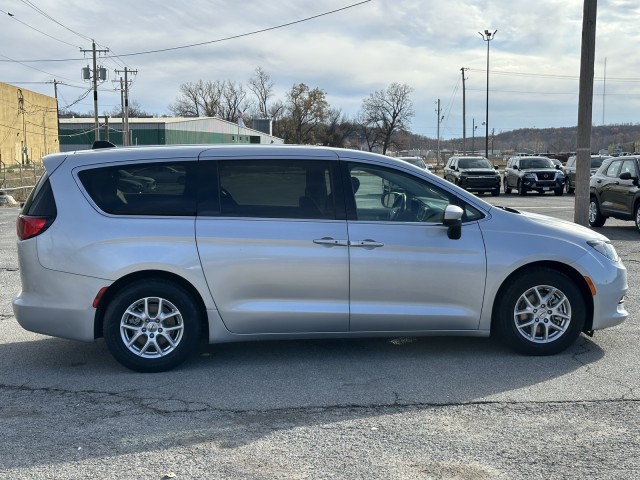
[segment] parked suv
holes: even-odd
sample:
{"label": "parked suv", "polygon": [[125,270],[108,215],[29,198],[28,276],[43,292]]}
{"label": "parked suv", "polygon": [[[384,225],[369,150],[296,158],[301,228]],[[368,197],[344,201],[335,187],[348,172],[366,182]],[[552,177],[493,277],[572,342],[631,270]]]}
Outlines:
{"label": "parked suv", "polygon": [[599,227],[603,225],[608,217],[612,217],[624,220],[633,220],[638,230],[640,231],[640,193],[639,166],[640,156],[627,156],[623,157],[612,157],[605,159],[600,167],[590,180],[589,225]]}
{"label": "parked suv", "polygon": [[[545,355],[565,350],[583,332],[619,325],[627,316],[623,301],[627,286],[626,270],[607,238],[587,228],[553,221],[546,217],[495,207],[437,176],[388,157],[360,151],[317,147],[262,145],[113,148],[48,155],[43,160],[45,172],[29,196],[17,221],[18,249],[22,287],[13,304],[16,320],[29,331],[90,342],[102,336],[116,360],[131,369],[149,372],[171,369],[187,358],[201,338],[211,343],[268,339],[459,334],[477,336],[499,335],[509,346],[524,354]],[[129,192],[121,189],[122,171],[153,180],[155,188]]]}
{"label": "parked suv", "polygon": [[540,193],[552,191],[558,196],[563,195],[564,181],[564,176],[560,166],[555,164],[552,160],[546,157],[536,156],[517,156],[509,159],[505,168],[503,182],[505,194],[511,193],[512,189],[516,189],[520,195],[525,195],[529,190],[534,190]]}
{"label": "parked suv", "polygon": [[[576,164],[577,156],[572,156],[568,158],[563,170],[565,177],[565,189],[567,193],[572,193],[575,191],[576,179]],[[590,166],[590,175],[594,175],[607,156],[599,155],[591,155]]]}
{"label": "parked suv", "polygon": [[469,157],[451,156],[447,162],[444,169],[444,178],[449,181],[467,190],[481,193],[490,192],[494,196],[498,196],[500,192],[500,176],[497,170],[485,157]]}

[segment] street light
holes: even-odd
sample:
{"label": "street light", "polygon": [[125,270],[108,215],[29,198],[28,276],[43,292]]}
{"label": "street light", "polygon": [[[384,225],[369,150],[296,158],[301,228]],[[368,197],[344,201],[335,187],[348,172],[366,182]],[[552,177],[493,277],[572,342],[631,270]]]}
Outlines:
{"label": "street light", "polygon": [[475,155],[475,132],[477,128],[477,125],[475,125],[475,118],[473,118],[472,121],[472,155]]}
{"label": "street light", "polygon": [[485,154],[486,158],[489,158],[488,151],[488,138],[489,124],[488,120],[489,104],[489,44],[491,40],[495,37],[497,30],[492,33],[485,29],[484,33],[478,32],[485,42],[487,42],[487,53],[486,84],[486,109],[485,124],[486,128],[485,141]]}

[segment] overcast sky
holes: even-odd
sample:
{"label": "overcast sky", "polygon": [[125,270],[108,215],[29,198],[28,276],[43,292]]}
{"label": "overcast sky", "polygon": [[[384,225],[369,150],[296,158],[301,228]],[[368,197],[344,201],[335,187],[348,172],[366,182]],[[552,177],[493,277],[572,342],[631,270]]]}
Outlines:
{"label": "overcast sky", "polygon": [[[53,96],[53,79],[64,82],[58,86],[60,108],[77,100],[90,85],[81,80],[81,68],[91,61],[79,49],[91,49],[91,38],[111,55],[98,61],[109,70],[109,80],[99,88],[99,113],[108,112],[120,104],[120,93],[114,90],[115,69],[129,68],[138,72],[129,94],[147,112],[167,115],[184,82],[233,80],[245,84],[260,65],[274,80],[276,97],[282,99],[295,82],[324,89],[330,105],[353,117],[361,107],[363,99],[394,82],[410,84],[415,112],[411,127],[412,132],[435,138],[437,129],[436,101],[440,98],[442,112],[441,137],[462,137],[462,67],[466,68],[467,137],[471,137],[474,118],[478,136],[484,132],[487,45],[478,32],[498,30],[490,44],[490,84],[489,127],[497,132],[521,128],[564,127],[577,125],[578,94],[583,6],[583,0],[367,0],[280,0],[269,2],[250,0],[112,0],[108,1],[34,0],[5,0],[0,7],[0,81]],[[640,6],[639,0],[601,0],[598,5],[593,112],[593,124],[637,123],[640,116]],[[74,111],[93,112],[92,95],[71,107]],[[207,44],[155,53],[140,53],[202,43]],[[270,30],[229,40],[223,39],[266,29]],[[272,28],[315,16],[319,17],[280,28]]]}

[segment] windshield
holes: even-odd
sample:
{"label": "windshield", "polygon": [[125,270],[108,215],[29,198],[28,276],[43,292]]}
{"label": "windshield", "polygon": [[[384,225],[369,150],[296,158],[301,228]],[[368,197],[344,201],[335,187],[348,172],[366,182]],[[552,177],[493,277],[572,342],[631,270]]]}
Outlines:
{"label": "windshield", "polygon": [[597,169],[602,165],[604,158],[605,157],[592,157],[591,160],[591,168],[593,169]]}
{"label": "windshield", "polygon": [[458,163],[459,167],[464,169],[477,168],[493,168],[492,164],[488,160],[484,158],[461,158]]}
{"label": "windshield", "polygon": [[521,160],[520,164],[520,168],[523,169],[546,168],[555,168],[554,163],[550,159],[544,158],[534,158],[532,159],[527,159]]}

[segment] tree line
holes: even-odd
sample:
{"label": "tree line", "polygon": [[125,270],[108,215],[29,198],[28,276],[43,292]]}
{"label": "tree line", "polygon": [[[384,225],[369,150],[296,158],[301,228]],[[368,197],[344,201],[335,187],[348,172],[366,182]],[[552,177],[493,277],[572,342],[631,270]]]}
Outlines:
{"label": "tree line", "polygon": [[180,85],[177,100],[168,107],[173,115],[184,117],[218,117],[228,121],[242,123],[250,127],[253,119],[272,119],[273,135],[282,138],[286,143],[309,144],[379,150],[386,153],[389,148],[402,148],[403,133],[407,132],[410,121],[414,114],[413,105],[410,96],[413,89],[405,84],[393,83],[386,88],[372,93],[363,100],[361,109],[354,118],[348,118],[340,108],[332,107],[327,100],[325,91],[318,87],[311,87],[303,83],[294,84],[281,99],[275,98],[274,89],[275,85],[268,73],[258,66],[246,85],[232,80],[200,80]]}

